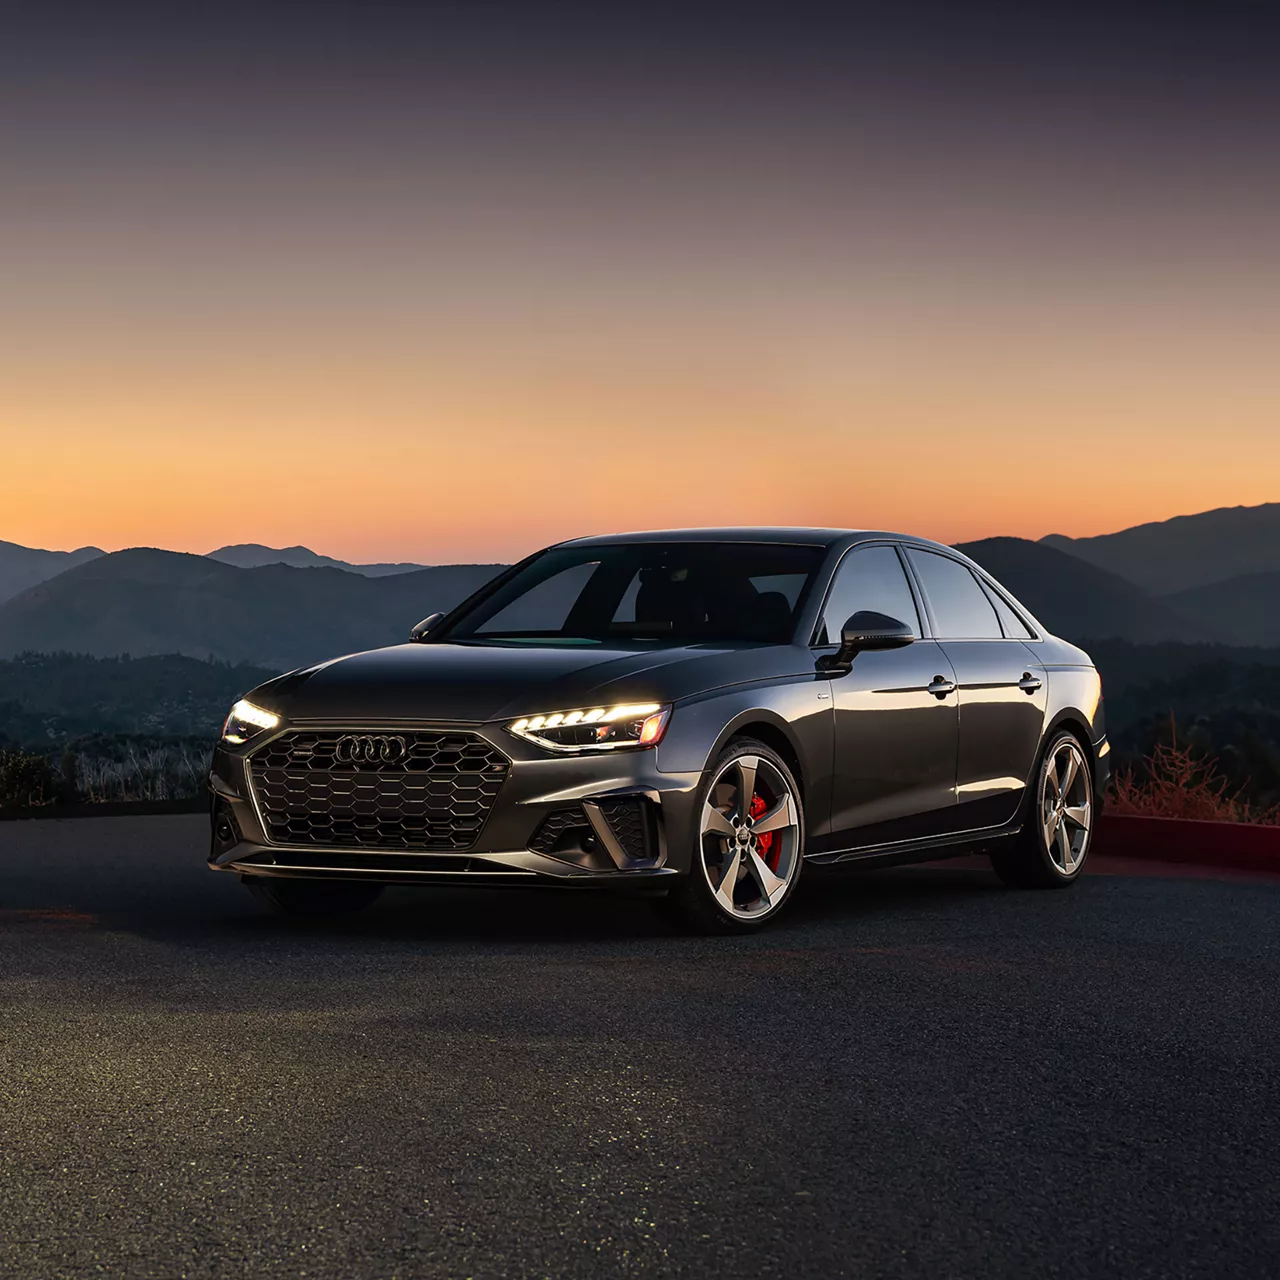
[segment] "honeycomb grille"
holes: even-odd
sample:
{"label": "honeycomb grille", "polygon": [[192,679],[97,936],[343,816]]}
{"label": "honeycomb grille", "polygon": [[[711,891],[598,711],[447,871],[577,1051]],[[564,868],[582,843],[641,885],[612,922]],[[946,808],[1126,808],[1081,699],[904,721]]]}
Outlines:
{"label": "honeycomb grille", "polygon": [[509,761],[489,743],[472,733],[443,731],[312,733],[298,731],[282,735],[250,757],[251,775],[266,833],[273,843],[348,848],[373,848],[465,850],[475,842],[494,804],[509,767]]}
{"label": "honeycomb grille", "polygon": [[653,839],[651,818],[644,801],[638,799],[600,800],[600,809],[620,845],[629,858],[636,861],[649,860],[653,855]]}
{"label": "honeycomb grille", "polygon": [[580,806],[553,811],[541,822],[528,844],[528,848],[535,852],[549,854],[555,850],[562,836],[569,832],[580,831],[584,837],[591,838],[593,833],[588,820]]}

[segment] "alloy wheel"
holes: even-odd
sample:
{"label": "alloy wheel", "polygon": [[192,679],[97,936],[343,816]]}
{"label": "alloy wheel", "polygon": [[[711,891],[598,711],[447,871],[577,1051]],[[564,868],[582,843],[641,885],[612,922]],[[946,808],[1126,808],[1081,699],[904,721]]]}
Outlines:
{"label": "alloy wheel", "polygon": [[800,863],[800,813],[790,785],[781,772],[768,758],[746,753],[727,762],[707,792],[701,815],[700,855],[703,872],[718,907],[727,914],[742,920],[758,919],[780,905]]}
{"label": "alloy wheel", "polygon": [[1079,869],[1087,851],[1093,821],[1093,805],[1090,775],[1082,750],[1073,739],[1063,739],[1056,746],[1043,771],[1040,802],[1041,825],[1048,854],[1055,868],[1064,876],[1071,876]]}

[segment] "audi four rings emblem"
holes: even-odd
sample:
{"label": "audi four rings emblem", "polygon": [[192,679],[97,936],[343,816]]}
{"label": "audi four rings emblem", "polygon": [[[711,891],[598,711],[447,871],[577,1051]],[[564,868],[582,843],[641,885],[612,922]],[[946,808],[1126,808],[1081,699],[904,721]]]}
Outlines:
{"label": "audi four rings emblem", "polygon": [[405,739],[399,736],[367,735],[346,735],[338,739],[335,748],[335,760],[345,763],[394,763],[403,759],[409,750]]}

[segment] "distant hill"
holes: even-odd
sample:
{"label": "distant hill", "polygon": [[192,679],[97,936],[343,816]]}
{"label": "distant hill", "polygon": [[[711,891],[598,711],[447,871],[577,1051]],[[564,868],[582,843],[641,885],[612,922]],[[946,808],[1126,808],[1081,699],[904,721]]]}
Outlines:
{"label": "distant hill", "polygon": [[1280,571],[1248,574],[1182,591],[1163,597],[1166,603],[1187,617],[1213,619],[1221,626],[1228,627],[1241,645],[1280,646]]}
{"label": "distant hill", "polygon": [[1254,573],[1280,572],[1280,502],[1257,506],[1226,508],[1141,525],[1110,534],[1075,539],[1055,534],[1042,539],[1040,544],[1063,551],[1116,574],[1158,596]]}
{"label": "distant hill", "polygon": [[259,544],[251,543],[224,546],[208,553],[207,557],[236,567],[249,568],[280,564],[303,568],[331,567],[371,577],[387,576],[414,571],[428,566],[412,563],[390,563],[356,564],[324,556],[300,545],[281,549],[272,548]]}
{"label": "distant hill", "polygon": [[[258,544],[238,544],[222,547],[209,553],[207,558],[238,567],[247,568],[278,564],[309,568],[316,567],[334,568],[368,577],[392,576],[431,567],[409,562],[398,563],[355,564],[321,555],[303,546],[277,549]],[[43,550],[0,540],[0,603],[69,569],[103,556],[105,552],[96,547],[86,547],[69,552]]]}
{"label": "distant hill", "polygon": [[962,544],[958,547],[1012,591],[1052,632],[1068,639],[1118,637],[1140,643],[1167,641],[1229,641],[1229,636],[1200,621],[1191,622],[1170,604],[1144,593],[1130,582],[1042,542],[1003,537]]}
{"label": "distant hill", "polygon": [[452,608],[501,569],[497,565],[445,565],[375,579],[329,567],[303,569],[280,565],[241,569],[201,556],[150,549],[131,549],[102,556],[21,593],[0,606],[0,658],[28,651],[86,653],[94,656],[178,654],[283,669],[405,639],[411,626],[427,613]]}
{"label": "distant hill", "polygon": [[0,540],[0,603],[39,583],[47,580],[68,569],[104,555],[97,547],[84,547],[71,552],[51,551],[27,547]]}

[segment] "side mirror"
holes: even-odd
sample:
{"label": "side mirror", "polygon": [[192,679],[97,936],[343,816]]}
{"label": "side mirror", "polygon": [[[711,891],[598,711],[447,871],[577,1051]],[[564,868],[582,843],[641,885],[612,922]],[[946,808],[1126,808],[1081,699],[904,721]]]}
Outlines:
{"label": "side mirror", "polygon": [[859,611],[848,619],[842,629],[840,647],[836,654],[820,657],[818,665],[821,670],[841,674],[849,670],[853,660],[860,652],[901,648],[913,642],[916,637],[913,628],[898,619],[873,611]]}
{"label": "side mirror", "polygon": [[443,612],[437,612],[428,616],[416,624],[410,632],[410,642],[423,642],[430,631],[440,623],[445,616]]}

